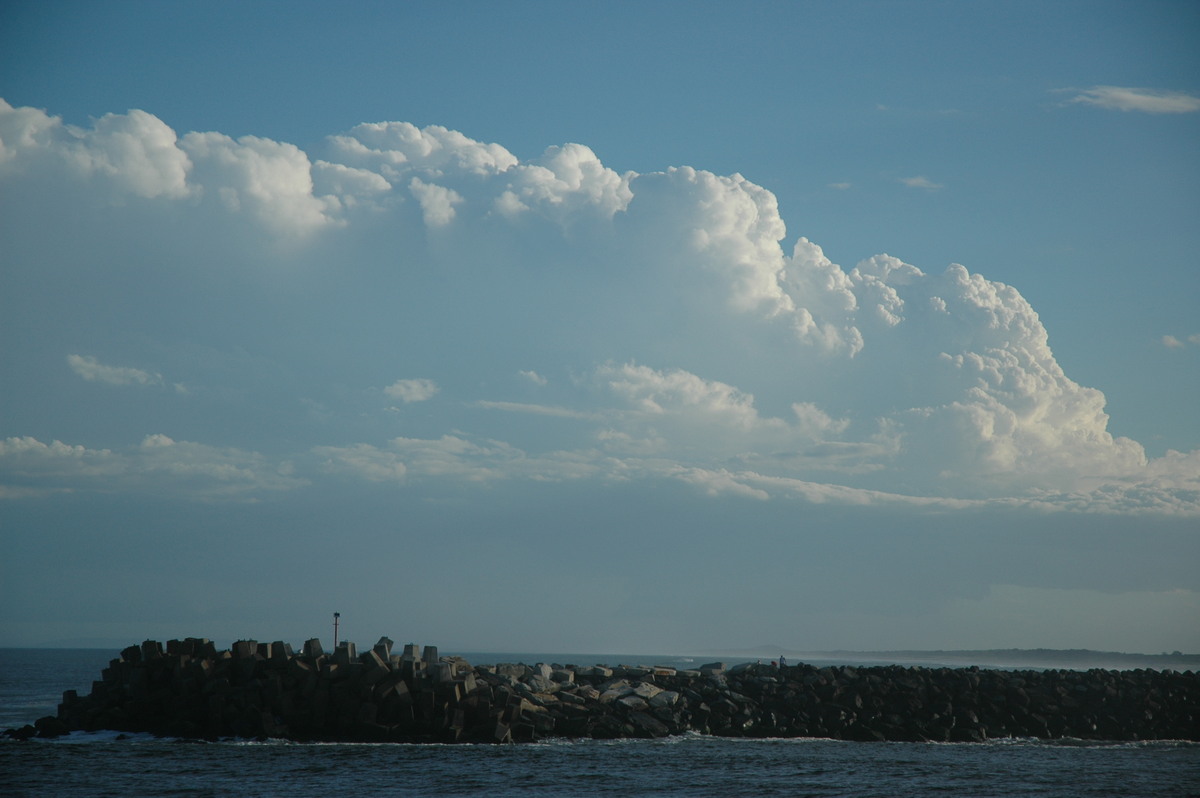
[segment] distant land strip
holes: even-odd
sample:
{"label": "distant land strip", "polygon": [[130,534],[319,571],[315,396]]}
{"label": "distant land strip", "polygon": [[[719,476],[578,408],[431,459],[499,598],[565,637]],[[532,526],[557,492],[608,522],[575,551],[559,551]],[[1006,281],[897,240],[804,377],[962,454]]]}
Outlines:
{"label": "distant land strip", "polygon": [[1200,654],[1187,654],[1177,651],[1158,654],[1111,652],[1086,649],[1020,649],[934,650],[831,650],[815,651],[765,646],[743,649],[718,649],[710,651],[708,655],[744,660],[753,659],[776,659],[781,656],[794,661],[817,661],[821,662],[974,665],[982,667],[1044,667],[1080,669],[1099,668],[1113,669],[1142,668],[1185,670],[1200,670]]}

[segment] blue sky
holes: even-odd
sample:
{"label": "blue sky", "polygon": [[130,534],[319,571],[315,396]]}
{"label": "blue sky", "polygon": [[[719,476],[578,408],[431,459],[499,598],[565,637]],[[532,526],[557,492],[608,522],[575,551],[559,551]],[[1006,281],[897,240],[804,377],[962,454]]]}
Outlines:
{"label": "blue sky", "polygon": [[811,649],[1066,647],[1148,651],[1200,648],[1200,423],[1200,276],[1200,147],[1200,13],[1192,3],[474,3],[7,3],[0,14],[0,433],[1,633],[11,643],[180,636],[308,638],[337,610],[364,641],[385,634],[473,650],[696,651],[764,644]]}

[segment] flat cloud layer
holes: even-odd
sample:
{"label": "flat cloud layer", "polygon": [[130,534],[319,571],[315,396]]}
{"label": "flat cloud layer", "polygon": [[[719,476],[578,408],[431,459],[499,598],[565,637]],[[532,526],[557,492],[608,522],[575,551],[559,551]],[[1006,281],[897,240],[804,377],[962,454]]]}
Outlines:
{"label": "flat cloud layer", "polygon": [[[882,253],[846,269],[805,237],[790,238],[773,194],[743,177],[678,166],[646,174],[613,171],[583,144],[556,145],[530,161],[443,127],[363,123],[311,151],[260,137],[176,131],[143,110],[103,116],[86,128],[0,101],[0,399],[0,498],[8,555],[0,564],[0,631],[16,645],[74,636],[276,635],[304,639],[335,604],[367,637],[390,631],[399,610],[407,635],[483,650],[676,650],[763,644],[865,648],[1055,646],[1186,648],[1195,641],[1197,518],[1200,514],[1200,451],[1148,458],[1139,442],[1109,434],[1103,393],[1073,381],[1055,360],[1043,322],[1017,289],[955,265],[932,271]],[[1083,623],[1094,606],[1121,624]]]}
{"label": "flat cloud layer", "polygon": [[1095,86],[1082,92],[1073,98],[1071,102],[1088,104],[1111,110],[1144,112],[1149,113],[1191,113],[1200,111],[1200,97],[1182,92],[1130,87],[1104,86]]}
{"label": "flat cloud layer", "polygon": [[[582,144],[552,147],[531,163],[447,128],[368,123],[329,138],[317,160],[289,143],[211,133],[178,134],[143,110],[104,116],[87,129],[69,126],[39,110],[0,106],[0,175],[11,198],[4,238],[18,242],[10,268],[18,286],[33,286],[35,253],[46,250],[65,280],[80,277],[96,291],[72,321],[79,343],[93,330],[104,344],[104,358],[46,347],[25,355],[63,360],[82,378],[114,387],[161,384],[168,367],[212,401],[209,407],[164,407],[155,414],[167,430],[186,412],[306,413],[321,420],[320,435],[271,433],[269,424],[247,436],[176,447],[191,468],[220,446],[269,450],[255,455],[319,481],[335,471],[373,481],[425,473],[447,479],[625,479],[647,473],[763,499],[808,492],[874,501],[887,494],[950,501],[1015,501],[1088,510],[1200,514],[1200,473],[1195,452],[1148,461],[1140,444],[1108,433],[1103,393],[1074,383],[1057,364],[1039,316],[1017,290],[955,264],[935,275],[885,254],[844,269],[804,237],[785,250],[786,229],[772,193],[738,175],[724,177],[685,166],[651,174],[615,173]],[[121,467],[123,489],[133,474],[165,473],[145,463],[143,437],[164,432],[155,427],[105,452],[134,464]],[[16,429],[0,463],[34,490],[38,481],[13,458],[30,457],[29,429]],[[15,389],[10,428],[36,418],[37,382]],[[87,433],[63,442],[42,418],[44,457],[89,446]],[[236,350],[271,360],[247,384],[230,362]],[[387,367],[419,368],[431,376],[387,381],[372,377]],[[420,417],[391,403],[395,419],[384,421],[386,399],[438,408]],[[205,346],[211,368],[198,370],[187,348]],[[559,419],[542,427],[513,420],[532,413]],[[13,311],[35,327],[53,322]]]}

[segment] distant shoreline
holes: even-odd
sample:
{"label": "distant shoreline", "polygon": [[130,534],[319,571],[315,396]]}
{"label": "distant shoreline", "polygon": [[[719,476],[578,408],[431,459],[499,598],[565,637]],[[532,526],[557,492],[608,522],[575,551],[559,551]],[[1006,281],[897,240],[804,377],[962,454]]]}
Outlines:
{"label": "distant shoreline", "polygon": [[1086,649],[1045,649],[910,650],[849,651],[845,650],[805,651],[757,647],[750,649],[712,651],[711,656],[776,659],[781,656],[792,662],[869,662],[917,665],[975,666],[1001,668],[1133,669],[1141,668],[1184,670],[1200,670],[1200,654],[1167,653],[1151,654],[1097,651]]}
{"label": "distant shoreline", "polygon": [[[622,654],[586,652],[520,652],[520,656],[572,657],[581,661],[591,657],[604,657],[615,663],[622,657],[641,662],[660,657],[678,658],[683,657],[722,659],[734,662],[763,660],[776,661],[782,655],[789,663],[862,664],[938,667],[968,667],[973,666],[1008,669],[1036,668],[1056,668],[1078,670],[1097,668],[1112,670],[1147,668],[1151,669],[1200,670],[1200,654],[1187,654],[1179,652],[1154,654],[1101,651],[1086,649],[1038,649],[902,650],[808,650],[758,646],[744,649],[708,649],[699,653],[665,654]],[[129,645],[128,641],[110,644],[94,639],[54,641],[35,646],[0,646],[4,650],[109,650],[116,652]],[[507,661],[505,657],[517,656],[517,652],[463,651],[473,658],[495,657],[497,662]]]}

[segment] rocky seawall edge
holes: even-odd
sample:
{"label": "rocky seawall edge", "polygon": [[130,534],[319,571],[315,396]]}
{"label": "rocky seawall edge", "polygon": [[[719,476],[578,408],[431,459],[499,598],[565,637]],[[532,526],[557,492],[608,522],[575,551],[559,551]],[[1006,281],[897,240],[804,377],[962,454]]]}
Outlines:
{"label": "rocky seawall edge", "polygon": [[114,730],[193,739],[282,738],[297,741],[439,743],[508,743],[553,738],[654,738],[691,732],[728,737],[811,737],[866,741],[978,742],[1002,737],[1125,741],[1165,739],[1200,740],[1200,679],[1194,671],[1148,670],[1006,670],[888,666],[850,667],[746,663],[732,668],[714,662],[694,670],[657,667],[501,663],[475,666],[458,657],[439,657],[436,647],[408,644],[397,654],[386,637],[360,655],[354,643],[343,643],[327,654],[318,640],[309,640],[298,653],[288,643],[243,640],[222,651],[207,639],[191,638],[130,646],[105,669],[87,697],[67,690],[57,714],[3,734],[11,738],[54,737],[74,731]]}

